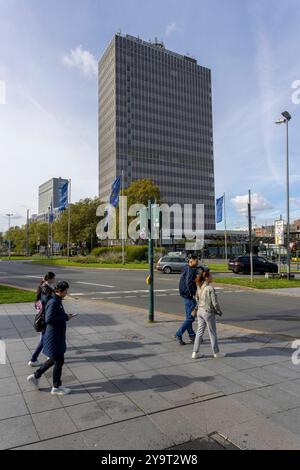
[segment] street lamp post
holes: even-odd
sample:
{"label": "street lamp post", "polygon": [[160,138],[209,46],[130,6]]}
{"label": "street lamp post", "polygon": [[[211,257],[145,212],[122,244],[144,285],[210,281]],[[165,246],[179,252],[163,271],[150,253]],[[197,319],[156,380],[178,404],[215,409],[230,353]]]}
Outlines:
{"label": "street lamp post", "polygon": [[11,254],[11,248],[10,231],[10,218],[15,214],[11,213],[9,213],[5,215],[8,217],[8,229],[9,241],[8,239],[9,245],[9,260],[10,262]]}
{"label": "street lamp post", "polygon": [[281,118],[276,121],[276,124],[286,124],[286,205],[287,227],[287,279],[290,280],[290,273],[291,269],[290,264],[290,215],[289,192],[289,122],[292,118],[288,111],[284,111]]}

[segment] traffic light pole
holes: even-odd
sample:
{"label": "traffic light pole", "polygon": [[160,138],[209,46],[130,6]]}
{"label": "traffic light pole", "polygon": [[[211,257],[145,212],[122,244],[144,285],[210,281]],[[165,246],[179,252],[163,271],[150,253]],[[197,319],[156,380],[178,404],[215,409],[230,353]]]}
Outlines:
{"label": "traffic light pole", "polygon": [[152,236],[152,201],[148,200],[148,249],[149,271],[149,322],[154,322],[154,248]]}

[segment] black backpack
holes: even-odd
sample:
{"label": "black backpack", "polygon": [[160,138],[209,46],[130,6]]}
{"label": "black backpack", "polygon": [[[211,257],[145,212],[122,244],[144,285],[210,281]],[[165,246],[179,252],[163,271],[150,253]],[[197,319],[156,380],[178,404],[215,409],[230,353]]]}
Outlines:
{"label": "black backpack", "polygon": [[44,331],[46,327],[45,318],[45,307],[40,299],[35,302],[35,307],[36,313],[34,321],[34,325],[35,331],[40,332]]}

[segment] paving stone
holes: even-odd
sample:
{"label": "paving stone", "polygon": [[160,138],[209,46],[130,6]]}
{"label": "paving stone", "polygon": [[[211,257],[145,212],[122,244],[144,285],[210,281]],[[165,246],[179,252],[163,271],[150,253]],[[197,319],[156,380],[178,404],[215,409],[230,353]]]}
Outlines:
{"label": "paving stone", "polygon": [[238,400],[243,404],[253,410],[266,416],[270,416],[274,413],[277,413],[283,410],[283,409],[279,404],[261,396],[253,390],[244,392],[238,394]]}
{"label": "paving stone", "polygon": [[300,438],[283,427],[275,423],[271,419],[260,417],[250,421],[226,428],[223,431],[230,440],[241,448],[243,449],[256,450],[299,450],[300,446]]}
{"label": "paving stone", "polygon": [[166,449],[172,445],[172,440],[163,434],[147,416],[122,423],[119,423],[89,431],[85,431],[83,434],[84,438],[92,448],[99,450],[131,450]]}
{"label": "paving stone", "polygon": [[92,402],[74,405],[75,406],[69,406],[65,409],[68,414],[79,430],[85,430],[90,428],[103,426],[112,422],[112,420],[98,404],[98,402],[92,401]]}
{"label": "paving stone", "polygon": [[0,420],[29,414],[26,404],[21,394],[17,395],[5,396],[0,397]]}
{"label": "paving stone", "polygon": [[23,396],[29,411],[31,414],[62,408],[63,406],[59,400],[56,396],[52,396],[49,392],[44,392],[36,390],[32,391],[23,393]]}
{"label": "paving stone", "polygon": [[80,382],[85,382],[83,381],[90,380],[101,379],[104,377],[102,373],[95,367],[89,364],[87,365],[80,366],[75,368],[72,364],[68,366],[71,371]]}
{"label": "paving stone", "polygon": [[115,395],[114,397],[102,399],[97,401],[98,406],[114,421],[121,421],[129,419],[140,416],[144,414],[142,410],[131,400],[125,395]]}
{"label": "paving stone", "polygon": [[30,416],[21,416],[0,421],[0,450],[8,449],[22,445],[28,444],[39,440],[37,433]]}
{"label": "paving stone", "polygon": [[13,377],[14,376],[14,372],[12,368],[9,364],[1,364],[0,367],[0,379],[5,378]]}
{"label": "paving stone", "polygon": [[64,409],[58,409],[56,410],[48,411],[40,413],[34,414],[32,416],[33,421],[39,435],[40,439],[47,439],[70,433],[78,431],[76,427]]}
{"label": "paving stone", "polygon": [[82,433],[78,433],[56,438],[49,439],[45,441],[40,442],[33,444],[26,445],[21,447],[18,447],[14,450],[91,450],[91,448],[85,440]]}
{"label": "paving stone", "polygon": [[[103,379],[101,380],[86,382],[82,385],[85,389],[92,397],[92,398],[96,400],[99,399],[112,397],[112,396],[121,394],[121,392],[119,388],[111,381],[107,379]],[[76,386],[75,389],[76,391]]]}
{"label": "paving stone", "polygon": [[295,408],[297,409],[292,409],[290,410],[272,414],[270,417],[271,420],[281,426],[293,433],[295,434],[293,435],[299,436],[299,432],[300,428],[299,424],[300,422],[300,408]]}
{"label": "paving stone", "polygon": [[293,394],[286,390],[283,390],[278,384],[258,389],[257,388],[256,393],[261,396],[275,403],[283,409],[283,410],[287,410],[291,408],[295,408],[300,405],[300,397]]}
{"label": "paving stone", "polygon": [[7,377],[9,378],[4,378],[0,379],[0,397],[4,396],[20,394],[20,388],[17,381],[15,377]]}

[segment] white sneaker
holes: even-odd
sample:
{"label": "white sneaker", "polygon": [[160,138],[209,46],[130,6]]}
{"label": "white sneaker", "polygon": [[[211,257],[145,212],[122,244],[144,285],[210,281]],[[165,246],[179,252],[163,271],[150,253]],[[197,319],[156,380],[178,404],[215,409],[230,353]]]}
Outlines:
{"label": "white sneaker", "polygon": [[214,358],[222,358],[226,356],[226,354],[224,353],[218,352],[220,353],[215,353],[214,356]]}
{"label": "white sneaker", "polygon": [[71,393],[71,389],[61,386],[57,388],[53,387],[50,393],[52,394],[50,395],[57,395],[61,396],[66,395]]}
{"label": "white sneaker", "polygon": [[34,374],[31,375],[27,377],[27,381],[34,386],[35,386],[35,388],[39,390],[39,379],[36,378]]}
{"label": "white sneaker", "polygon": [[204,357],[205,356],[201,353],[199,353],[193,352],[192,355],[192,359],[196,359]]}
{"label": "white sneaker", "polygon": [[33,367],[38,367],[42,365],[42,363],[38,361],[31,361],[31,359],[28,363],[28,366]]}

